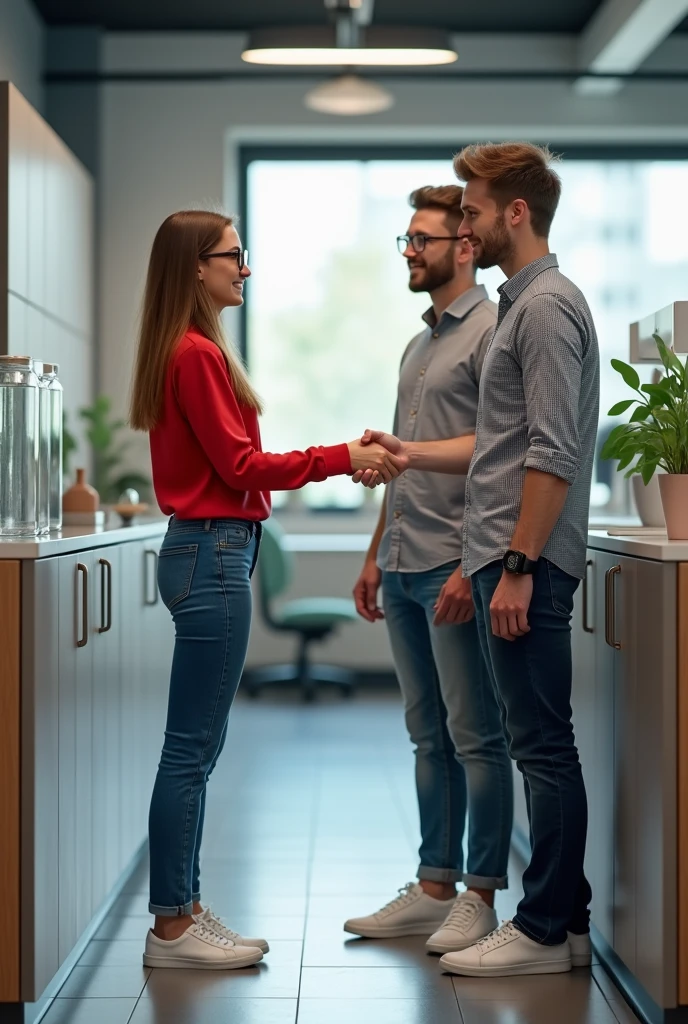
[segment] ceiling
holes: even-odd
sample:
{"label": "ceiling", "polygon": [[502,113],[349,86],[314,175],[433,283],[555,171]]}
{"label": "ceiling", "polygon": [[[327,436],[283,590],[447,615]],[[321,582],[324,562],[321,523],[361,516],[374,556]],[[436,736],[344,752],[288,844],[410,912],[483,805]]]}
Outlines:
{"label": "ceiling", "polygon": [[[327,21],[323,0],[206,0],[102,0],[32,0],[44,19],[50,25],[90,25],[116,31],[232,30],[239,31],[262,27],[323,24]],[[379,24],[431,26],[459,32],[580,32],[603,0],[496,0],[404,0],[375,0],[373,22]],[[679,29],[688,31],[688,18]]]}

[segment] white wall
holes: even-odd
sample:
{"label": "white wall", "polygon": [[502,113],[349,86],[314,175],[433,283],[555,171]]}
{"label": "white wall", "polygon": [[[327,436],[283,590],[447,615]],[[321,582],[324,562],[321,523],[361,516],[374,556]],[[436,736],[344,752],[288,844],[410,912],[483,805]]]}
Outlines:
{"label": "white wall", "polygon": [[0,80],[10,80],[38,111],[44,112],[44,89],[42,79],[44,60],[44,48],[45,32],[42,20],[30,0],[0,0]]}

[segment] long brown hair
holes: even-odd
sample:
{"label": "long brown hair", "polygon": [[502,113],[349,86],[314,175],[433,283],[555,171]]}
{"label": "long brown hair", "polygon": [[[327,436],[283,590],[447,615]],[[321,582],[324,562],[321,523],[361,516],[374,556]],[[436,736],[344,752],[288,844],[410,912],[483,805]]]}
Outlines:
{"label": "long brown hair", "polygon": [[239,403],[261,411],[261,403],[252,386],[238,354],[225,338],[218,312],[198,276],[199,255],[211,249],[220,241],[225,228],[232,225],[232,218],[208,211],[181,211],[168,217],[160,227],[155,237],[150,256],[142,310],[130,406],[130,424],[135,430],[150,431],[157,425],[161,417],[166,372],[176,344],[192,326],[217,345],[224,357],[235,394]]}
{"label": "long brown hair", "polygon": [[557,159],[548,148],[522,142],[506,142],[497,144],[490,143],[467,146],[454,158],[454,170],[459,180],[468,181],[474,178],[487,179],[492,195],[502,209],[511,202],[519,198],[525,200],[531,212],[531,227],[537,236],[547,239],[561,194],[561,180],[551,165]]}

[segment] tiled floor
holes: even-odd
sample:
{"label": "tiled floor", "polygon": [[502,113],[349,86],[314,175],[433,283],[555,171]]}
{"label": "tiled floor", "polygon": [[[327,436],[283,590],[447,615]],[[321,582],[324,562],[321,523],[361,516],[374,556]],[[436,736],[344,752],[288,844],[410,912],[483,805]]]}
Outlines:
{"label": "tiled floor", "polygon": [[[227,746],[209,788],[203,872],[203,896],[236,930],[269,938],[272,951],[258,967],[227,973],[145,970],[140,962],[147,926],[145,873],[132,880],[45,1017],[45,1024],[313,1024],[629,1024],[636,1019],[600,968],[552,977],[484,980],[452,978],[440,973],[436,959],[425,955],[422,938],[380,943],[346,937],[341,924],[346,917],[374,910],[415,874],[417,838],[412,759],[398,699],[392,695],[362,696],[351,702],[328,696],[312,707],[267,694],[255,702],[239,701],[234,709]],[[499,916],[511,916],[519,895],[516,871],[513,889],[500,896]]]}

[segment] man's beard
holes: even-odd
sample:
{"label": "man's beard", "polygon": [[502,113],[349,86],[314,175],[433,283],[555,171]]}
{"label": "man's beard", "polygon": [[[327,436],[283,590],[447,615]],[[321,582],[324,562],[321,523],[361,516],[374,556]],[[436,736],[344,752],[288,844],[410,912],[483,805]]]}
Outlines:
{"label": "man's beard", "polygon": [[426,292],[431,293],[450,282],[454,276],[454,254],[450,252],[440,264],[418,268],[423,271],[421,277],[409,280],[409,289],[415,293]]}
{"label": "man's beard", "polygon": [[481,241],[481,251],[476,261],[476,266],[480,269],[487,269],[501,264],[513,255],[513,243],[506,229],[505,216],[502,211],[491,231]]}

